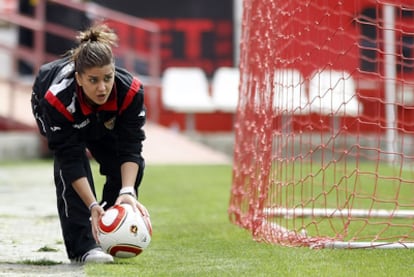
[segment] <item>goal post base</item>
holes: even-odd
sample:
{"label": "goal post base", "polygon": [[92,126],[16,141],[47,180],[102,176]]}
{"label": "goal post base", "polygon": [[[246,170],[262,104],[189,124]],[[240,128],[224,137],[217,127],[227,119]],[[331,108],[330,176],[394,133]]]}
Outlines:
{"label": "goal post base", "polygon": [[414,248],[414,242],[406,242],[408,243],[402,242],[349,242],[333,241],[331,242],[327,242],[319,244],[314,244],[309,247],[313,249],[315,248],[334,249],[409,249]]}
{"label": "goal post base", "polygon": [[[312,236],[307,233],[306,229],[292,230],[274,222],[269,222],[266,218],[263,222],[259,231],[263,234],[263,238],[269,242],[275,242],[281,245],[309,247],[311,249],[409,249],[414,248],[414,242],[406,241],[393,241],[395,242],[387,241],[351,241],[353,240],[345,241],[337,240],[333,237],[323,236]],[[296,212],[294,215],[300,217],[309,216],[309,210],[302,209],[302,212],[299,216]],[[326,211],[319,210],[318,216],[327,216]],[[382,216],[383,216],[389,213],[387,212],[376,214]],[[411,216],[410,210],[403,214]],[[284,215],[288,217],[293,215],[293,213],[288,213]],[[338,217],[339,213],[333,213]],[[329,213],[332,217],[332,213]]]}

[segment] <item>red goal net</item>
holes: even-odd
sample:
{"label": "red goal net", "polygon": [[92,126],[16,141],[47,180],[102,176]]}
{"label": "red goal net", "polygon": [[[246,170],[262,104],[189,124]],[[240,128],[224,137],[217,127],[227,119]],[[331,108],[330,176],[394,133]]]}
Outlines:
{"label": "red goal net", "polygon": [[240,58],[240,94],[236,120],[233,177],[230,202],[228,213],[232,222],[250,231],[256,240],[292,246],[331,247],[413,247],[414,241],[414,34],[414,5],[412,1],[338,0],[244,0]]}

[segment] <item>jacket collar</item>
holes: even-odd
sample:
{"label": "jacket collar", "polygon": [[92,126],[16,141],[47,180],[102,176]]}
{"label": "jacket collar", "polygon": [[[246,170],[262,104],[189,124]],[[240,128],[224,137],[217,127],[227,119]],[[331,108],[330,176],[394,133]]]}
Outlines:
{"label": "jacket collar", "polygon": [[76,91],[82,112],[85,116],[86,116],[94,112],[103,111],[117,111],[118,107],[117,102],[117,91],[115,82],[107,102],[102,105],[101,105],[96,108],[90,106],[87,102],[84,94],[81,87],[80,86],[76,84]]}

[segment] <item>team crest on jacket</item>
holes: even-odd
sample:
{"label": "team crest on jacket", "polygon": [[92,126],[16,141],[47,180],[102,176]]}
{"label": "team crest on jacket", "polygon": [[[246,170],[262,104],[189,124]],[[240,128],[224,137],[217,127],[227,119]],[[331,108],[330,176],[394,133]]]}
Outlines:
{"label": "team crest on jacket", "polygon": [[107,129],[112,130],[114,129],[115,125],[116,118],[115,116],[113,117],[107,121],[103,123],[105,124],[104,125]]}

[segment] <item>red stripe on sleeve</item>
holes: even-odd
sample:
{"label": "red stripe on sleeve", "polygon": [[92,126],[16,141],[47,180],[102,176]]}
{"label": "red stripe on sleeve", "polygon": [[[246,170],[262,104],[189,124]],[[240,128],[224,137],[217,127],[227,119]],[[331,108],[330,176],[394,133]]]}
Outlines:
{"label": "red stripe on sleeve", "polygon": [[54,94],[49,91],[48,91],[45,96],[45,99],[62,114],[66,118],[70,121],[74,123],[74,119],[72,114],[68,111],[64,105]]}
{"label": "red stripe on sleeve", "polygon": [[134,78],[129,89],[126,95],[122,105],[119,111],[119,115],[120,114],[125,110],[126,110],[132,101],[134,97],[137,93],[141,85],[140,81],[138,79]]}

